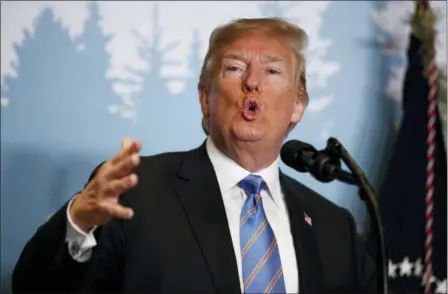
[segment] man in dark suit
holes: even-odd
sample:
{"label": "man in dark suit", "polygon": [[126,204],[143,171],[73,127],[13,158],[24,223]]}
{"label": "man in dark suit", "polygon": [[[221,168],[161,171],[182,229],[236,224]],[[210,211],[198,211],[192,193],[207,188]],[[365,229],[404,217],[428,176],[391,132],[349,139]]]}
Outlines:
{"label": "man in dark suit", "polygon": [[199,148],[185,152],[169,153],[140,158],[141,142],[123,139],[121,151],[94,171],[84,189],[41,226],[25,247],[15,268],[13,279],[13,292],[110,292],[255,293],[270,292],[274,293],[375,292],[375,271],[358,238],[354,221],[349,212],[339,207],[282,173],[278,166],[280,148],[288,133],[300,120],[308,103],[303,52],[306,35],[300,28],[280,19],[241,19],[215,29],[211,36],[198,87],[203,118],[203,126],[208,138]]}

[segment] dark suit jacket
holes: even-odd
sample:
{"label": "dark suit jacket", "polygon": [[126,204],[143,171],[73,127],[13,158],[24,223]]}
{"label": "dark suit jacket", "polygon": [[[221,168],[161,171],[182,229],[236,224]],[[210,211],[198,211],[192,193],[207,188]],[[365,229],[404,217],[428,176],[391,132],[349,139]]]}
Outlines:
{"label": "dark suit jacket", "polygon": [[[168,153],[142,158],[138,171],[139,184],[121,198],[124,204],[134,208],[135,214],[131,221],[114,220],[94,232],[99,244],[94,249],[91,260],[85,263],[77,263],[69,255],[65,240],[66,226],[66,205],[37,230],[36,234],[28,241],[15,267],[12,283],[14,292],[111,292],[119,291],[133,293],[141,292],[222,293],[241,293],[235,256],[224,207],[214,170],[204,145],[189,152]],[[346,292],[375,292],[374,265],[365,253],[356,233],[354,220],[348,211],[337,206],[284,174],[280,173],[281,186],[284,191],[288,208],[299,273],[300,293]],[[305,211],[312,219],[312,226],[308,225],[304,219]]]}

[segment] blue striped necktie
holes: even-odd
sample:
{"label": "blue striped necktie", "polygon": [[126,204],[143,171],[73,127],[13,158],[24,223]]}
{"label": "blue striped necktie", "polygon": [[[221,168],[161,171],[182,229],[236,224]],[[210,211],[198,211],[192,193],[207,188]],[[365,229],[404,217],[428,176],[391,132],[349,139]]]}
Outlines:
{"label": "blue striped necktie", "polygon": [[260,176],[254,175],[250,175],[239,182],[239,187],[246,192],[247,197],[242,210],[240,222],[240,238],[244,293],[286,293],[282,267],[277,244],[274,234],[268,222],[264,211],[260,193],[262,189],[266,187],[266,183]]}

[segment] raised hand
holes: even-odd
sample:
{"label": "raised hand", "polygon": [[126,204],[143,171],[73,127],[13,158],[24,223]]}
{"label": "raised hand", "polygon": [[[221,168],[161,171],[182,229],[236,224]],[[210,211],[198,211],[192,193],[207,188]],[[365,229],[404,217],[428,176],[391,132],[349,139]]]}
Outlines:
{"label": "raised hand", "polygon": [[86,232],[95,226],[105,225],[112,217],[127,219],[133,218],[133,209],[118,204],[118,199],[122,194],[136,185],[138,180],[137,176],[134,172],[140,161],[139,153],[141,149],[141,144],[140,140],[132,141],[126,138],[122,140],[121,149],[117,155],[105,162],[104,162],[90,182],[86,186],[83,191],[78,194],[71,205],[69,213],[72,220],[79,228]]}

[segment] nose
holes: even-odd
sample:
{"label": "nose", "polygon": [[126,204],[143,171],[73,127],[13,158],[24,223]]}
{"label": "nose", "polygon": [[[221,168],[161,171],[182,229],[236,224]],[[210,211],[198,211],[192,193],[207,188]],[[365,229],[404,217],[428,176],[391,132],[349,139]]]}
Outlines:
{"label": "nose", "polygon": [[260,80],[259,75],[254,69],[247,71],[247,73],[245,78],[243,81],[243,92],[247,93],[252,92],[259,91],[260,89]]}

